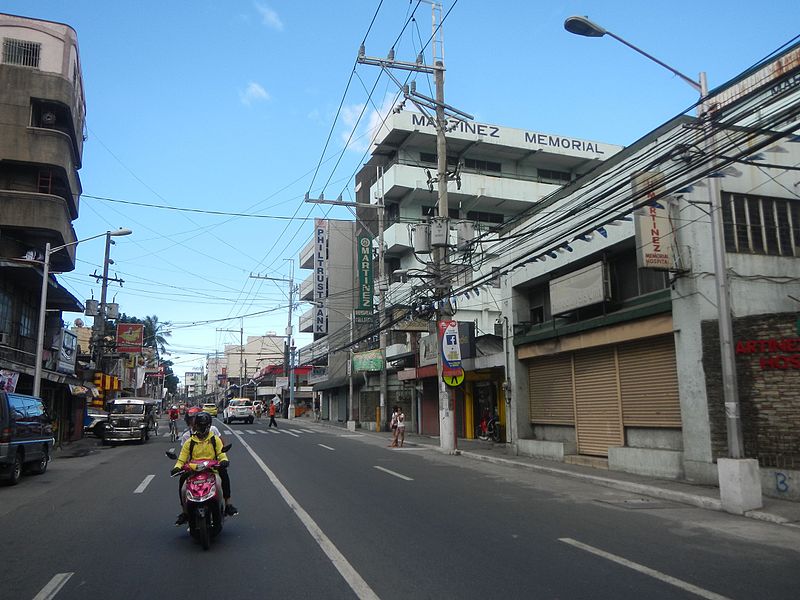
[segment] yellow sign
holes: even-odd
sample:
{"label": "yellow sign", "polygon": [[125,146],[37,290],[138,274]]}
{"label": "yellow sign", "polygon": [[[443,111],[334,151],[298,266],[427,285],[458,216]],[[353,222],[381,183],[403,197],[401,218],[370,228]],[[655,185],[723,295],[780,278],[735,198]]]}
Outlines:
{"label": "yellow sign", "polygon": [[463,369],[458,369],[456,370],[450,370],[444,373],[442,377],[447,386],[456,387],[463,383],[465,376]]}

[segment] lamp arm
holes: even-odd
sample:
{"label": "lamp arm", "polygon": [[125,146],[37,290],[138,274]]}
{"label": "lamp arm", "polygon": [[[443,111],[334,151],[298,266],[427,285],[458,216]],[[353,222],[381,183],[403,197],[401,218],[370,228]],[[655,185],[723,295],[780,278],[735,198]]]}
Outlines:
{"label": "lamp arm", "polygon": [[672,67],[629,42],[613,33],[606,30],[605,33],[625,45],[678,76],[693,88],[699,93],[703,94],[701,84]]}

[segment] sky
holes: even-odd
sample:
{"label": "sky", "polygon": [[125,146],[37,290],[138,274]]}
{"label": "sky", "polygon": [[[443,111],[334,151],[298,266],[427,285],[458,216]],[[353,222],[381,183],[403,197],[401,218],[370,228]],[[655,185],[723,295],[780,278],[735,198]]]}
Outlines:
{"label": "sky", "polygon": [[[79,240],[123,226],[134,231],[113,245],[111,274],[124,280],[122,287],[111,284],[109,294],[129,316],[155,315],[171,324],[170,349],[176,373],[199,369],[206,356],[238,342],[240,325],[246,336],[286,333],[289,283],[251,278],[254,273],[287,280],[293,267],[297,284],[311,273],[298,268],[299,251],[311,238],[314,217],[353,218],[346,209],[303,203],[303,196],[354,199],[354,178],[370,147],[370,128],[392,104],[397,86],[375,67],[354,64],[362,40],[368,56],[385,56],[394,43],[397,60],[414,61],[422,46],[430,63],[431,7],[416,0],[194,1],[3,0],[1,12],[67,23],[77,31],[87,104],[87,137],[80,176],[83,188],[79,218],[73,223]],[[444,6],[445,101],[487,123],[626,146],[694,104],[697,94],[687,83],[611,38],[583,38],[564,31],[563,22],[570,15],[584,15],[694,79],[706,71],[710,88],[721,85],[800,34],[800,4],[795,0],[618,1],[446,0]],[[100,286],[91,275],[102,270],[104,243],[100,238],[78,245],[76,270],[58,277],[80,300],[100,297]],[[419,75],[417,88],[424,93],[432,83]],[[311,341],[307,334],[298,335],[298,348]],[[64,314],[69,323],[81,314]]]}

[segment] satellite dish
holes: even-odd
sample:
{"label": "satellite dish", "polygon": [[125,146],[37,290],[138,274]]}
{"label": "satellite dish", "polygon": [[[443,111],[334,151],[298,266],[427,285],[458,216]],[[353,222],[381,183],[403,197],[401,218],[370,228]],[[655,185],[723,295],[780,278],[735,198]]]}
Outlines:
{"label": "satellite dish", "polygon": [[74,325],[77,327],[84,327],[84,322],[82,319],[78,318],[77,317],[74,321]]}

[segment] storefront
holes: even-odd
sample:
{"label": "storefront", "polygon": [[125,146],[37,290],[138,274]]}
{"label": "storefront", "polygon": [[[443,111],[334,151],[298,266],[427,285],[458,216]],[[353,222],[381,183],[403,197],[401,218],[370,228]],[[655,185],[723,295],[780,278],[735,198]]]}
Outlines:
{"label": "storefront", "polygon": [[[539,439],[574,440],[578,454],[602,457],[608,457],[609,448],[631,445],[645,447],[657,445],[663,431],[671,438],[680,437],[681,417],[674,340],[669,317],[661,316],[624,327],[607,328],[571,339],[561,339],[560,346],[572,350],[555,353],[545,353],[552,344],[539,344],[520,348],[519,355],[527,358],[530,421]],[[637,336],[659,331],[660,335],[641,337]],[[619,343],[602,343],[617,338]]]}

